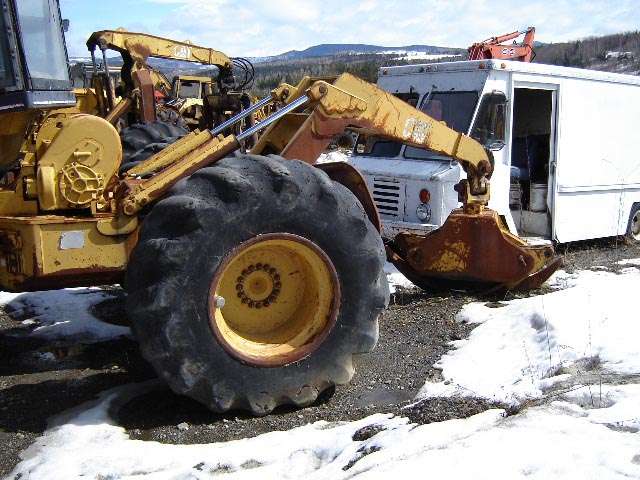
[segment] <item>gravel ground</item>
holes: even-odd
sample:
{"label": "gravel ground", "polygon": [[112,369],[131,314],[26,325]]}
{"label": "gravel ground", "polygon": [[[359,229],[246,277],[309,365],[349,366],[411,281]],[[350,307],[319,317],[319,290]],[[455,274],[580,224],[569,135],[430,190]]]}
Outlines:
{"label": "gravel ground", "polygon": [[[440,372],[431,366],[448,350],[450,341],[465,338],[473,327],[455,323],[454,318],[462,305],[473,300],[496,301],[513,298],[512,294],[498,298],[453,292],[445,295],[431,295],[423,292],[403,291],[396,294],[381,323],[380,341],[374,352],[356,359],[356,375],[350,384],[325,393],[315,404],[305,409],[281,408],[269,416],[254,419],[239,411],[223,415],[213,414],[194,401],[175,395],[161,384],[151,392],[132,400],[117,412],[117,421],[127,429],[132,438],[171,443],[205,443],[242,438],[274,430],[284,430],[318,420],[339,421],[358,419],[376,412],[388,412],[405,416],[418,424],[470,416],[493,406],[474,399],[434,399],[411,406],[413,398],[426,379],[439,379]],[[19,460],[18,454],[44,431],[49,417],[91,399],[100,391],[123,384],[154,378],[154,374],[138,353],[135,342],[124,339],[83,346],[47,346],[24,337],[25,328],[5,312],[0,312],[0,476],[9,472]],[[640,258],[640,247],[613,240],[580,243],[561,248],[568,270],[602,267],[615,271],[623,268],[615,263],[623,258]],[[116,296],[99,309],[98,313],[120,324],[123,317],[121,297]]]}

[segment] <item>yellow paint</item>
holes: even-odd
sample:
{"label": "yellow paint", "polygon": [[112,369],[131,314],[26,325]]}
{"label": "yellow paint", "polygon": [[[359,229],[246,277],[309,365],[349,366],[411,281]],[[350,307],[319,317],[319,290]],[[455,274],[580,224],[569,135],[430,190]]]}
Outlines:
{"label": "yellow paint", "polygon": [[10,241],[0,251],[0,279],[3,289],[21,290],[23,281],[63,275],[69,270],[72,277],[81,273],[102,270],[124,270],[128,256],[128,245],[123,237],[112,237],[101,235],[97,228],[97,218],[55,216],[34,217],[0,217],[0,236]]}
{"label": "yellow paint", "polygon": [[227,344],[242,356],[260,360],[289,356],[307,345],[327,327],[337,289],[333,282],[329,266],[318,252],[306,244],[290,239],[269,239],[255,243],[241,251],[224,269],[215,288],[215,295],[224,298],[225,304],[222,309],[216,309],[213,321]]}
{"label": "yellow paint", "polygon": [[434,271],[443,272],[463,272],[467,269],[468,258],[471,248],[462,241],[456,241],[447,245],[447,250],[442,253],[428,268]]}

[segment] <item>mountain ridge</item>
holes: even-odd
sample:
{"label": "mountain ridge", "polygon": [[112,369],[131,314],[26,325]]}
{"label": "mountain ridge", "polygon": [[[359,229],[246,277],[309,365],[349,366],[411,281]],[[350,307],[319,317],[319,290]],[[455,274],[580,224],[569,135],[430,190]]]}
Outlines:
{"label": "mountain ridge", "polygon": [[303,50],[292,50],[275,55],[262,57],[251,57],[252,60],[257,62],[272,61],[293,60],[317,57],[365,54],[392,54],[400,52],[418,52],[428,54],[459,54],[465,50],[463,49],[422,44],[417,44],[401,46],[384,46],[360,43],[325,43],[323,44],[314,45]]}

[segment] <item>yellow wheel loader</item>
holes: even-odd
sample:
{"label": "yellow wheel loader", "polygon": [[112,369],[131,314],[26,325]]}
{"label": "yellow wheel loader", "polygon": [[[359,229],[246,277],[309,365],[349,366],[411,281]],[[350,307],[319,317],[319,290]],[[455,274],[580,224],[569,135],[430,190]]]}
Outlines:
{"label": "yellow wheel loader", "polygon": [[[97,98],[98,114],[113,124],[126,117],[128,126],[135,123],[151,123],[157,120],[168,121],[193,129],[199,126],[214,126],[250,105],[250,97],[245,91],[252,84],[254,71],[250,62],[243,58],[231,58],[219,51],[205,47],[143,33],[131,32],[121,29],[93,32],[87,41],[93,67],[92,84]],[[172,83],[160,72],[152,68],[148,62],[149,58],[168,59],[217,67],[218,73],[214,78],[177,76]],[[120,83],[116,88],[109,79],[111,73],[106,53],[110,50],[120,53],[123,63],[120,74]],[[100,71],[95,54],[99,48],[102,58]],[[168,97],[166,103],[157,101],[157,96]],[[187,106],[184,100],[198,99]],[[234,68],[241,74],[238,79],[234,73]],[[195,107],[199,103],[200,109],[188,108]]]}
{"label": "yellow wheel loader", "polygon": [[[509,287],[542,281],[558,264],[550,247],[529,247],[506,230],[495,213],[486,208],[492,165],[491,154],[480,143],[443,125],[399,99],[347,73],[333,80],[303,79],[297,86],[281,85],[267,97],[212,130],[193,131],[119,174],[123,153],[117,131],[107,119],[78,112],[71,92],[59,10],[54,0],[24,2],[5,1],[0,17],[0,167],[0,286],[15,291],[123,282],[127,293],[126,309],[143,354],[175,392],[190,396],[218,412],[241,407],[262,416],[281,404],[310,405],[325,388],[348,382],[353,374],[352,356],[369,351],[376,345],[379,318],[388,303],[389,293],[383,267],[387,258],[413,278],[434,281],[477,280]],[[313,164],[330,140],[347,127],[436,151],[462,163],[468,178],[457,186],[463,207],[452,214],[445,227],[426,237],[406,237],[385,247],[379,233],[380,223],[377,211],[362,176],[347,163]],[[236,123],[274,101],[285,105],[239,135],[226,134]],[[238,154],[241,143],[259,131],[265,131],[250,153]],[[483,269],[483,261],[497,257],[502,268]]]}

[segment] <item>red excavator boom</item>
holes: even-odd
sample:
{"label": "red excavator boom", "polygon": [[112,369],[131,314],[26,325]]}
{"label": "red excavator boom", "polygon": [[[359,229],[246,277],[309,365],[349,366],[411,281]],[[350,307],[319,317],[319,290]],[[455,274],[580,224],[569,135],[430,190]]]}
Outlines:
{"label": "red excavator boom", "polygon": [[[490,38],[479,43],[475,43],[468,48],[468,52],[469,60],[496,59],[516,60],[526,62],[531,62],[534,54],[533,48],[533,44],[535,33],[535,27],[529,27],[527,30],[514,32],[500,36]],[[517,43],[514,39],[519,37],[524,34],[524,39],[522,43]],[[503,44],[510,40],[514,40],[512,44]]]}

